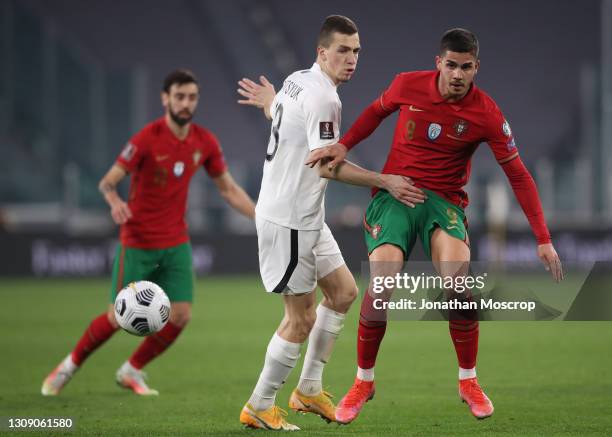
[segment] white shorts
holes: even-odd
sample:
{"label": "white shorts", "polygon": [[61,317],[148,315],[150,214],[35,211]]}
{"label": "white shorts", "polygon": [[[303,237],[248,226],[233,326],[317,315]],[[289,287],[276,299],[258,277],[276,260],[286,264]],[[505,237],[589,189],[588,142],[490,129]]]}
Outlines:
{"label": "white shorts", "polygon": [[268,221],[264,219],[256,218],[258,241],[260,273],[266,291],[271,292],[293,295],[308,293],[315,289],[317,281],[343,265],[344,261],[337,243],[327,225],[320,230],[314,231],[306,231],[291,229]]}

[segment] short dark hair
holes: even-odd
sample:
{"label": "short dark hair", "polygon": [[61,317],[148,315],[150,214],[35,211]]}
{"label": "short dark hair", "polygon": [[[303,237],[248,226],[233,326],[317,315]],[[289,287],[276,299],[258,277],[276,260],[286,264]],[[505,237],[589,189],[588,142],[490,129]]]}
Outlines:
{"label": "short dark hair", "polygon": [[475,34],[468,30],[461,28],[455,28],[448,30],[443,34],[440,45],[440,55],[443,56],[447,50],[448,51],[462,53],[472,53],[477,59],[479,55],[479,43]]}
{"label": "short dark hair", "polygon": [[197,79],[194,73],[189,70],[185,69],[180,69],[172,72],[165,77],[163,84],[163,91],[169,94],[171,86],[175,84],[182,85],[186,84],[193,83],[199,86]]}
{"label": "short dark hair", "polygon": [[357,26],[352,20],[345,16],[339,15],[329,15],[324,21],[318,36],[317,45],[323,47],[329,47],[332,42],[333,33],[336,32],[350,36],[358,32]]}

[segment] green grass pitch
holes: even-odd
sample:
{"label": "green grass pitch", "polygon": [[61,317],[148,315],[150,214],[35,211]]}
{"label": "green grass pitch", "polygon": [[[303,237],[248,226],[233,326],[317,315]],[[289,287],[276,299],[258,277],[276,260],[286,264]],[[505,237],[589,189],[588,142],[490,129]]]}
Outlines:
{"label": "green grass pitch", "polygon": [[[90,358],[58,398],[45,398],[39,394],[43,378],[71,349],[91,319],[107,307],[109,280],[4,280],[0,283],[1,327],[0,417],[72,417],[76,424],[70,435],[174,435],[253,436],[266,432],[242,429],[237,418],[259,375],[267,343],[282,315],[282,299],[265,293],[257,277],[209,277],[198,282],[192,322],[173,347],[148,367],[150,385],[161,392],[159,398],[140,398],[114,384],[114,373],[141,340],[121,331]],[[476,421],[458,399],[456,385],[456,361],[445,322],[390,322],[376,369],[378,391],[374,400],[367,404],[356,422],[347,426],[327,424],[315,416],[290,413],[289,420],[302,428],[301,435],[519,435],[609,435],[612,427],[612,323],[542,322],[491,322],[482,324],[478,368],[480,381],[495,405],[495,415],[484,421]],[[351,384],[355,371],[355,341],[358,306],[352,308],[324,377],[324,385],[339,399]],[[286,408],[288,397],[299,376],[301,362],[278,395],[278,403]]]}

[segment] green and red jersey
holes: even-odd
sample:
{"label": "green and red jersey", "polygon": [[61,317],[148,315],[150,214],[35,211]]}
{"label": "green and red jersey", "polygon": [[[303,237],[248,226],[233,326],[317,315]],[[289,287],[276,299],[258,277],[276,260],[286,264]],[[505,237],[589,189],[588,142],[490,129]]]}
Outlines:
{"label": "green and red jersey", "polygon": [[508,123],[492,98],[472,84],[467,94],[457,102],[449,102],[442,97],[438,89],[439,74],[436,70],[399,73],[386,91],[367,108],[340,141],[349,149],[370,135],[386,117],[399,110],[399,114],[390,151],[382,173],[410,176],[417,187],[431,190],[461,208],[465,208],[469,202],[467,194],[463,189],[469,180],[472,156],[480,143],[488,143],[495,157],[506,173],[539,243],[551,242],[533,180],[520,159],[515,141]]}
{"label": "green and red jersey", "polygon": [[128,201],[133,217],[121,227],[120,236],[121,243],[128,247],[148,249],[161,249],[186,243],[189,239],[185,217],[189,184],[193,175],[200,167],[204,167],[211,179],[227,171],[227,167],[218,140],[210,131],[191,122],[187,138],[181,140],[174,135],[163,117],[151,123],[131,138],[115,162],[132,175]]}

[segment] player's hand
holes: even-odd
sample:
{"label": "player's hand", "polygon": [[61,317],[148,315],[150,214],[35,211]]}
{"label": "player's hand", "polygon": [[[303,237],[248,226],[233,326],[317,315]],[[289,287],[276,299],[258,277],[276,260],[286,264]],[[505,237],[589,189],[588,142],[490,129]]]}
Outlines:
{"label": "player's hand", "polygon": [[246,99],[238,100],[239,104],[254,106],[263,110],[266,118],[271,119],[270,109],[276,93],[273,85],[268,81],[266,77],[262,75],[259,78],[261,85],[247,78],[244,78],[238,82],[239,87],[236,91]]}
{"label": "player's hand", "polygon": [[121,225],[127,222],[132,217],[132,213],[127,204],[124,201],[120,200],[114,203],[111,207],[111,215],[113,220],[116,224]]}
{"label": "player's hand", "polygon": [[348,149],[341,143],[336,143],[331,145],[316,149],[310,153],[305,164],[310,166],[312,169],[320,160],[322,166],[324,161],[331,172],[340,163],[345,159]]}
{"label": "player's hand", "polygon": [[381,174],[382,185],[381,187],[388,191],[392,196],[404,204],[414,209],[417,203],[424,203],[427,198],[426,194],[419,188],[415,187],[411,178],[405,176],[388,174]]}
{"label": "player's hand", "polygon": [[538,256],[544,264],[547,271],[551,271],[554,280],[558,283],[563,279],[563,274],[561,262],[557,253],[554,247],[551,243],[537,245],[537,254]]}

